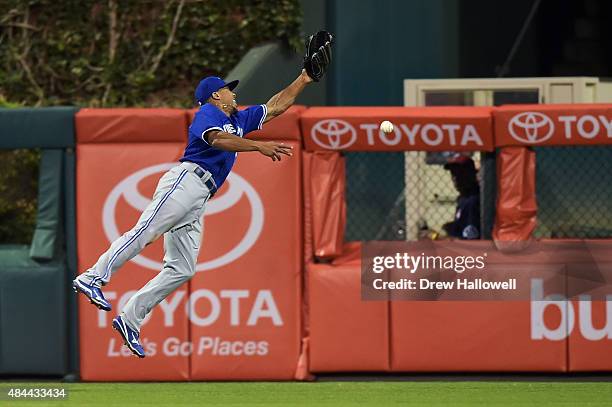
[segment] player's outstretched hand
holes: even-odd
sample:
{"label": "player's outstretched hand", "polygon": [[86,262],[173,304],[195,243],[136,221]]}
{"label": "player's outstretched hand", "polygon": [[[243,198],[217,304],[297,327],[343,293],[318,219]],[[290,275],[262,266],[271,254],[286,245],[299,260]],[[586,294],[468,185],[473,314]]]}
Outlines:
{"label": "player's outstretched hand", "polygon": [[258,142],[257,148],[260,153],[270,158],[274,161],[281,161],[281,155],[292,156],[292,151],[290,151],[294,148],[283,143],[270,141],[272,142]]}

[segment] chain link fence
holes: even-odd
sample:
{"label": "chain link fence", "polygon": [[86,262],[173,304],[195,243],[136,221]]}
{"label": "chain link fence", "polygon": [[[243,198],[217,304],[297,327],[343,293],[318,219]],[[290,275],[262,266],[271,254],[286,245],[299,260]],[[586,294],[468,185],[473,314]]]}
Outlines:
{"label": "chain link fence", "polygon": [[404,240],[405,219],[404,198],[405,185],[404,176],[404,154],[400,152],[396,153],[378,152],[346,152],[346,178],[347,220],[345,235],[345,240]]}
{"label": "chain link fence", "polygon": [[[346,152],[347,194],[347,211],[346,240],[415,240],[431,232],[443,233],[443,225],[454,220],[455,216],[458,194],[453,184],[450,172],[444,169],[443,165],[446,161],[447,153],[408,152],[404,153],[370,152]],[[486,191],[485,204],[481,203],[481,219],[490,223],[483,228],[488,230],[492,225],[492,217],[483,215],[494,210],[494,187],[483,186],[482,169],[479,174],[482,191]],[[481,153],[476,153],[471,157],[476,163],[477,168],[481,166]],[[494,168],[494,163],[488,167]]]}
{"label": "chain link fence", "polygon": [[[347,213],[346,240],[414,240],[424,236],[419,232],[423,230],[442,232],[442,226],[454,219],[458,194],[453,185],[449,171],[443,169],[443,156],[435,153],[418,152],[396,153],[374,152],[351,152],[345,154],[347,170]],[[574,146],[570,147],[536,147],[536,197],[538,205],[537,226],[533,236],[537,238],[612,238],[612,147],[602,146]],[[480,190],[480,210],[481,238],[490,239],[495,217],[496,189],[496,153],[476,153],[471,156],[477,165]]]}
{"label": "chain link fence", "polygon": [[536,191],[538,207],[538,224],[534,236],[541,238],[612,238],[612,147],[604,146],[572,146],[570,147],[546,147],[536,148]]}

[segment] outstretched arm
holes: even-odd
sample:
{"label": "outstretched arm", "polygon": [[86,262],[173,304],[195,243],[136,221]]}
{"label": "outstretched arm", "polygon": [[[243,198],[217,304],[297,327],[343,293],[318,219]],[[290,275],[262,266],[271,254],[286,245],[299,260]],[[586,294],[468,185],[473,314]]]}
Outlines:
{"label": "outstretched arm", "polygon": [[211,146],[225,151],[240,152],[257,151],[275,161],[281,161],[281,154],[291,156],[292,147],[279,142],[268,142],[245,139],[223,131],[211,130],[205,134],[205,139]]}
{"label": "outstretched arm", "polygon": [[296,98],[303,90],[307,84],[313,81],[308,75],[305,70],[302,70],[301,74],[288,86],[270,98],[266,104],[267,110],[267,115],[264,124],[286,111],[294,102]]}
{"label": "outstretched arm", "polygon": [[308,83],[315,81],[319,81],[325,74],[332,60],[332,53],[331,48],[333,41],[333,35],[327,31],[321,30],[308,37],[306,41],[306,53],[304,57],[303,69],[300,75],[291,84],[281,91],[270,98],[266,104],[267,112],[265,123],[286,111],[294,102],[296,98],[303,90]]}

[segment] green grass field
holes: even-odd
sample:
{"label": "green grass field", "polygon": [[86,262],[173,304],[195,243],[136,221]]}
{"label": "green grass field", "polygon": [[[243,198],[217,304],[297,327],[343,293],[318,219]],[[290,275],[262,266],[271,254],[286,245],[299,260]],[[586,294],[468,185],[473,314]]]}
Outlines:
{"label": "green grass field", "polygon": [[360,405],[471,406],[612,406],[612,382],[519,382],[465,381],[445,382],[441,381],[427,382],[325,382],[303,383],[288,382],[200,383],[49,383],[0,383],[3,393],[10,387],[66,387],[70,393],[66,401],[7,401],[4,395],[0,405],[29,406],[188,406],[265,406],[269,405],[284,406],[290,405],[337,406]]}

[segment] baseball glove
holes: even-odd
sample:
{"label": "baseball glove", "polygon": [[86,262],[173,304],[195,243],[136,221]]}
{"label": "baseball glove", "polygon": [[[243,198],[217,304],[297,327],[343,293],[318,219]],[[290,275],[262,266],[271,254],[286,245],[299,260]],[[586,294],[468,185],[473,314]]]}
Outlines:
{"label": "baseball glove", "polygon": [[306,53],[303,62],[303,66],[310,78],[317,82],[323,77],[327,70],[332,59],[332,53],[331,46],[333,42],[333,35],[326,31],[318,31],[318,32],[310,36],[306,40]]}

